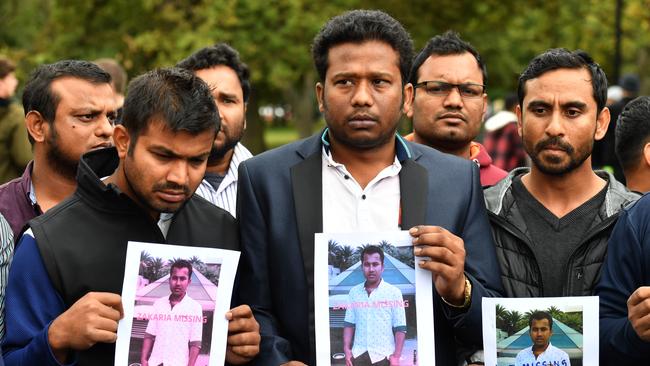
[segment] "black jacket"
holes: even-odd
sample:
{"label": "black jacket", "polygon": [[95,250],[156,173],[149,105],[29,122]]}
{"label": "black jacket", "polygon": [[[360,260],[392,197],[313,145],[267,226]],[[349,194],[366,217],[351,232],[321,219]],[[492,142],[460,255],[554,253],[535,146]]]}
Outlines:
{"label": "black jacket", "polygon": [[[529,168],[520,168],[514,170],[505,178],[496,185],[485,190],[484,194],[498,259],[506,297],[543,297],[543,286],[540,268],[531,247],[531,241],[518,204],[512,193],[512,183],[513,177],[527,173]],[[588,233],[570,257],[566,271],[566,281],[563,288],[562,296],[591,296],[600,276],[600,271],[607,252],[607,242],[621,209],[627,204],[636,200],[640,195],[629,191],[609,173],[598,171],[599,176],[609,182],[605,199]]]}
{"label": "black jacket", "polygon": [[[68,308],[87,293],[93,291],[121,293],[124,273],[127,245],[128,241],[135,241],[221,248],[226,249],[238,249],[239,244],[237,224],[234,218],[225,211],[196,196],[187,201],[175,214],[166,238],[162,234],[155,221],[126,195],[119,192],[114,185],[105,186],[99,178],[112,174],[119,161],[114,148],[90,152],[83,156],[78,169],[78,188],[74,194],[46,213],[29,221],[50,278]],[[114,344],[103,343],[78,353],[79,365],[114,365]]]}

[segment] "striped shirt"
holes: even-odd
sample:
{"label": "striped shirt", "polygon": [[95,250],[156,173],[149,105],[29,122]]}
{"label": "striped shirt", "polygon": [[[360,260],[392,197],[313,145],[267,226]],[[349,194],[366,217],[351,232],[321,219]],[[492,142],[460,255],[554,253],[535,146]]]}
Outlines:
{"label": "striped shirt", "polygon": [[207,200],[213,204],[229,212],[234,217],[236,217],[236,203],[237,193],[238,167],[240,163],[252,157],[250,151],[244,147],[240,142],[234,148],[234,152],[227,172],[222,182],[216,190],[208,181],[204,179],[196,190],[196,194]]}
{"label": "striped shirt", "polygon": [[0,339],[4,338],[5,329],[4,318],[5,290],[7,284],[9,267],[12,257],[14,247],[13,242],[13,233],[8,223],[0,213]]}

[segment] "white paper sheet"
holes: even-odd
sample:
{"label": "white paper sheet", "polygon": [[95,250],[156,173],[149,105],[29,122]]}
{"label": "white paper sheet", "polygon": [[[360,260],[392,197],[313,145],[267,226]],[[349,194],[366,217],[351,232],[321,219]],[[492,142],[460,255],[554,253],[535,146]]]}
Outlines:
{"label": "white paper sheet", "polygon": [[[181,328],[195,321],[201,323],[203,338],[211,333],[211,342],[207,348],[205,338],[195,366],[224,365],[228,322],[224,315],[229,309],[240,252],[235,251],[209,248],[135,242],[129,242],[128,246],[122,296],[122,301],[124,308],[124,318],[119,322],[115,359],[115,366],[139,365],[143,337],[148,322],[162,317],[165,324]],[[168,298],[171,293],[168,271],[172,261],[178,259],[183,259],[192,262],[193,274],[185,295],[200,304],[203,315],[201,319],[186,314],[167,316],[153,312],[153,303],[160,298]],[[175,350],[188,352],[187,345],[178,344]]]}

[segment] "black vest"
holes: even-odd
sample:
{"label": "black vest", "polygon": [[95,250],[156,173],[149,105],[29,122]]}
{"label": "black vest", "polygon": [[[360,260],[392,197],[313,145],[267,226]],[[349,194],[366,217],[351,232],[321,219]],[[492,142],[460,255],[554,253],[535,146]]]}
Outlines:
{"label": "black vest", "polygon": [[[136,241],[239,250],[238,228],[236,221],[230,214],[195,195],[175,214],[165,239],[157,225],[146,212],[113,186],[105,186],[98,178],[112,174],[118,163],[116,151],[112,148],[90,152],[83,156],[79,166],[77,190],[73,195],[43,215],[31,220],[29,224],[33,232],[50,278],[68,308],[88,292],[95,291],[121,294],[124,275],[127,241]],[[79,365],[114,365],[115,344],[99,343],[87,350],[77,352]]]}

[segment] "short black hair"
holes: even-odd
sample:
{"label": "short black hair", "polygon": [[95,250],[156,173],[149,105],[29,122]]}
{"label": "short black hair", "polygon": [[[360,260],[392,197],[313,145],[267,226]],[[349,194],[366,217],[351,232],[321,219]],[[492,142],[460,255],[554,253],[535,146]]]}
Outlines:
{"label": "short black hair", "polygon": [[215,66],[222,65],[226,66],[232,69],[237,75],[241,85],[243,93],[244,102],[248,102],[251,93],[250,74],[248,66],[240,60],[239,53],[232,47],[225,43],[217,43],[215,45],[203,48],[195,52],[191,55],[179,62],[175,66],[190,70],[194,72],[200,70],[207,69]]}
{"label": "short black hair", "polygon": [[[51,88],[51,83],[60,78],[67,77],[71,77],[85,80],[93,84],[111,84],[111,76],[97,65],[91,62],[79,60],[63,60],[50,64],[45,64],[40,66],[33,71],[24,88],[22,100],[25,115],[32,111],[38,111],[44,120],[49,123],[53,123],[56,115],[56,110],[60,101],[60,96],[55,94]],[[31,142],[33,143],[33,139],[29,136]]]}
{"label": "short black hair", "polygon": [[314,39],[312,45],[312,55],[315,66],[321,81],[325,80],[328,64],[328,52],[332,47],[346,43],[362,43],[368,41],[380,41],[389,44],[399,55],[399,66],[403,85],[407,83],[413,52],[413,43],[409,34],[401,24],[387,13],[377,10],[352,10],[332,18],[324,25]]}
{"label": "short black hair", "polygon": [[520,107],[523,109],[523,101],[526,94],[526,87],[525,85],[527,81],[538,77],[547,72],[559,69],[577,69],[584,68],[590,72],[593,91],[593,96],[597,104],[599,114],[606,105],[607,97],[607,78],[602,68],[592,58],[587,52],[580,50],[570,51],[564,48],[557,48],[555,49],[550,49],[535,57],[527,66],[520,76],[518,83],[518,99]]}
{"label": "short black hair", "polygon": [[432,55],[442,56],[451,55],[460,55],[467,52],[474,56],[482,73],[483,85],[487,85],[487,69],[478,51],[469,43],[461,39],[459,33],[449,30],[440,35],[437,35],[430,39],[420,52],[415,58],[409,74],[409,82],[414,85],[417,83],[419,69],[426,60]]}
{"label": "short black hair", "polygon": [[530,315],[529,320],[529,328],[533,326],[532,325],[533,320],[537,320],[537,321],[545,319],[547,319],[549,323],[549,329],[552,330],[553,328],[553,320],[551,314],[545,311],[535,311]]}
{"label": "short black hair", "polygon": [[174,268],[180,269],[183,268],[187,268],[188,270],[188,279],[191,279],[193,273],[193,269],[192,265],[189,261],[182,259],[178,259],[171,264],[170,269],[170,278]]}
{"label": "short black hair", "polygon": [[139,136],[154,120],[164,123],[167,128],[174,132],[183,131],[195,135],[212,129],[216,135],[220,127],[220,118],[209,87],[205,82],[187,70],[179,68],[164,68],[152,70],[130,81],[124,104],[123,125],[128,131],[131,138],[130,149],[134,146]]}
{"label": "short black hair", "polygon": [[362,250],[361,255],[361,261],[363,264],[364,257],[367,255],[375,254],[379,254],[381,261],[382,265],[384,262],[384,254],[383,250],[379,247],[374,245],[368,245]]}
{"label": "short black hair", "polygon": [[650,141],[650,96],[641,96],[631,101],[625,106],[618,119],[615,129],[615,153],[620,163],[624,170],[634,169],[638,163],[643,151],[644,145]]}

